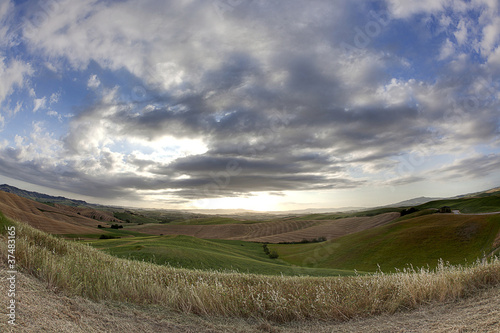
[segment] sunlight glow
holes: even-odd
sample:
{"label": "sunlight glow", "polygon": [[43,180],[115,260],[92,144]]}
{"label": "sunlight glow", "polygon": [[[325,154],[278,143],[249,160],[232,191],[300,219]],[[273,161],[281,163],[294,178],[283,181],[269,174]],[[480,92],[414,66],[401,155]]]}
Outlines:
{"label": "sunlight glow", "polygon": [[272,195],[266,192],[252,192],[250,197],[229,197],[210,199],[201,199],[194,202],[194,207],[198,209],[242,209],[258,211],[271,211],[278,210],[278,206],[281,198],[280,196]]}

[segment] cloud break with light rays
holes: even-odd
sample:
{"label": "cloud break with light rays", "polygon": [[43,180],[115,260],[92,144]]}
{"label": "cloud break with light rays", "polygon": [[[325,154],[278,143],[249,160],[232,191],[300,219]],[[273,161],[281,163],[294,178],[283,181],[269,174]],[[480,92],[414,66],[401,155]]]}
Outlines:
{"label": "cloud break with light rays", "polygon": [[93,198],[94,202],[168,208],[242,208],[260,210],[381,205],[418,196],[448,196],[499,186],[500,142],[499,83],[500,67],[500,9],[496,0],[382,1],[272,1],[255,0],[111,1],[88,0],[6,1],[0,5],[0,178]]}

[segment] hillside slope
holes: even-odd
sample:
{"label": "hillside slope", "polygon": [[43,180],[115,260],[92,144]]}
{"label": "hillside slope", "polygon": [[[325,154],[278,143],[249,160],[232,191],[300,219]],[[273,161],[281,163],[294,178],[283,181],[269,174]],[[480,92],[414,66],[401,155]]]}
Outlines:
{"label": "hillside slope", "polygon": [[464,264],[466,259],[469,263],[489,253],[500,245],[500,215],[469,215],[431,214],[408,219],[349,235],[324,243],[317,244],[273,245],[269,247],[279,252],[280,258],[293,264],[327,268],[346,269],[354,269],[366,271],[376,271],[379,264],[382,271],[391,271],[396,267],[400,269],[404,268],[407,263],[418,267],[429,265],[434,268],[440,259],[456,264]]}
{"label": "hillside slope", "polygon": [[[51,206],[35,201],[17,196],[17,195],[0,191],[0,211],[10,218],[14,220],[26,223],[36,228],[52,234],[89,234],[96,233],[97,227],[101,222],[78,214],[78,210],[60,205]],[[96,210],[96,215],[99,214]]]}
{"label": "hillside slope", "polygon": [[334,220],[323,220],[315,225],[301,229],[270,236],[258,236],[249,239],[253,241],[270,243],[291,242],[299,242],[305,239],[310,240],[320,237],[324,237],[328,240],[339,238],[345,235],[362,231],[387,224],[398,218],[401,215],[397,212],[381,214],[373,217],[357,217],[345,218]]}
{"label": "hillside slope", "polygon": [[354,275],[354,271],[347,271],[328,269],[322,269],[302,267],[294,267],[278,259],[271,259],[263,250],[263,245],[250,242],[228,240],[202,239],[180,235],[172,236],[150,236],[103,240],[93,240],[87,242],[92,246],[116,257],[141,261],[152,262],[161,265],[167,265],[171,267],[206,270],[226,271],[268,275],[296,276],[301,275],[318,276]]}
{"label": "hillside slope", "polygon": [[7,184],[2,184],[0,187],[0,191],[11,193],[24,198],[44,203],[56,203],[75,206],[92,206],[86,202],[82,200],[69,199],[61,196],[53,196],[42,193],[24,190]]}
{"label": "hillside slope", "polygon": [[454,199],[448,199],[433,201],[427,203],[416,207],[421,210],[432,208],[439,208],[444,206],[448,206],[455,210],[460,210],[461,213],[479,213],[496,212],[500,211],[500,192],[495,191],[490,193],[478,195],[479,196]]}

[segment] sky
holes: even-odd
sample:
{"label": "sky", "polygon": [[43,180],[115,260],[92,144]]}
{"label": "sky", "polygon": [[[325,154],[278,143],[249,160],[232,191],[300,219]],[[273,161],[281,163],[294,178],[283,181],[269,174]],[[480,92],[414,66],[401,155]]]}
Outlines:
{"label": "sky", "polygon": [[171,0],[70,0],[22,1],[0,0],[0,182],[28,189],[105,204],[158,208],[185,209],[239,208],[263,211],[313,208],[366,207],[384,205],[421,196],[444,197],[500,187],[500,6],[497,0],[399,0],[371,1],[349,0]]}

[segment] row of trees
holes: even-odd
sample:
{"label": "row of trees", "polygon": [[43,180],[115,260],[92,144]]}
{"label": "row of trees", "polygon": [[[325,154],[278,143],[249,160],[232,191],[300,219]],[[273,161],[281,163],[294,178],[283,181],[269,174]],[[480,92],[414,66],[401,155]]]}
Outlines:
{"label": "row of trees", "polygon": [[275,259],[279,258],[278,252],[274,250],[270,251],[267,244],[263,244],[263,249],[266,255],[268,255],[270,259]]}

